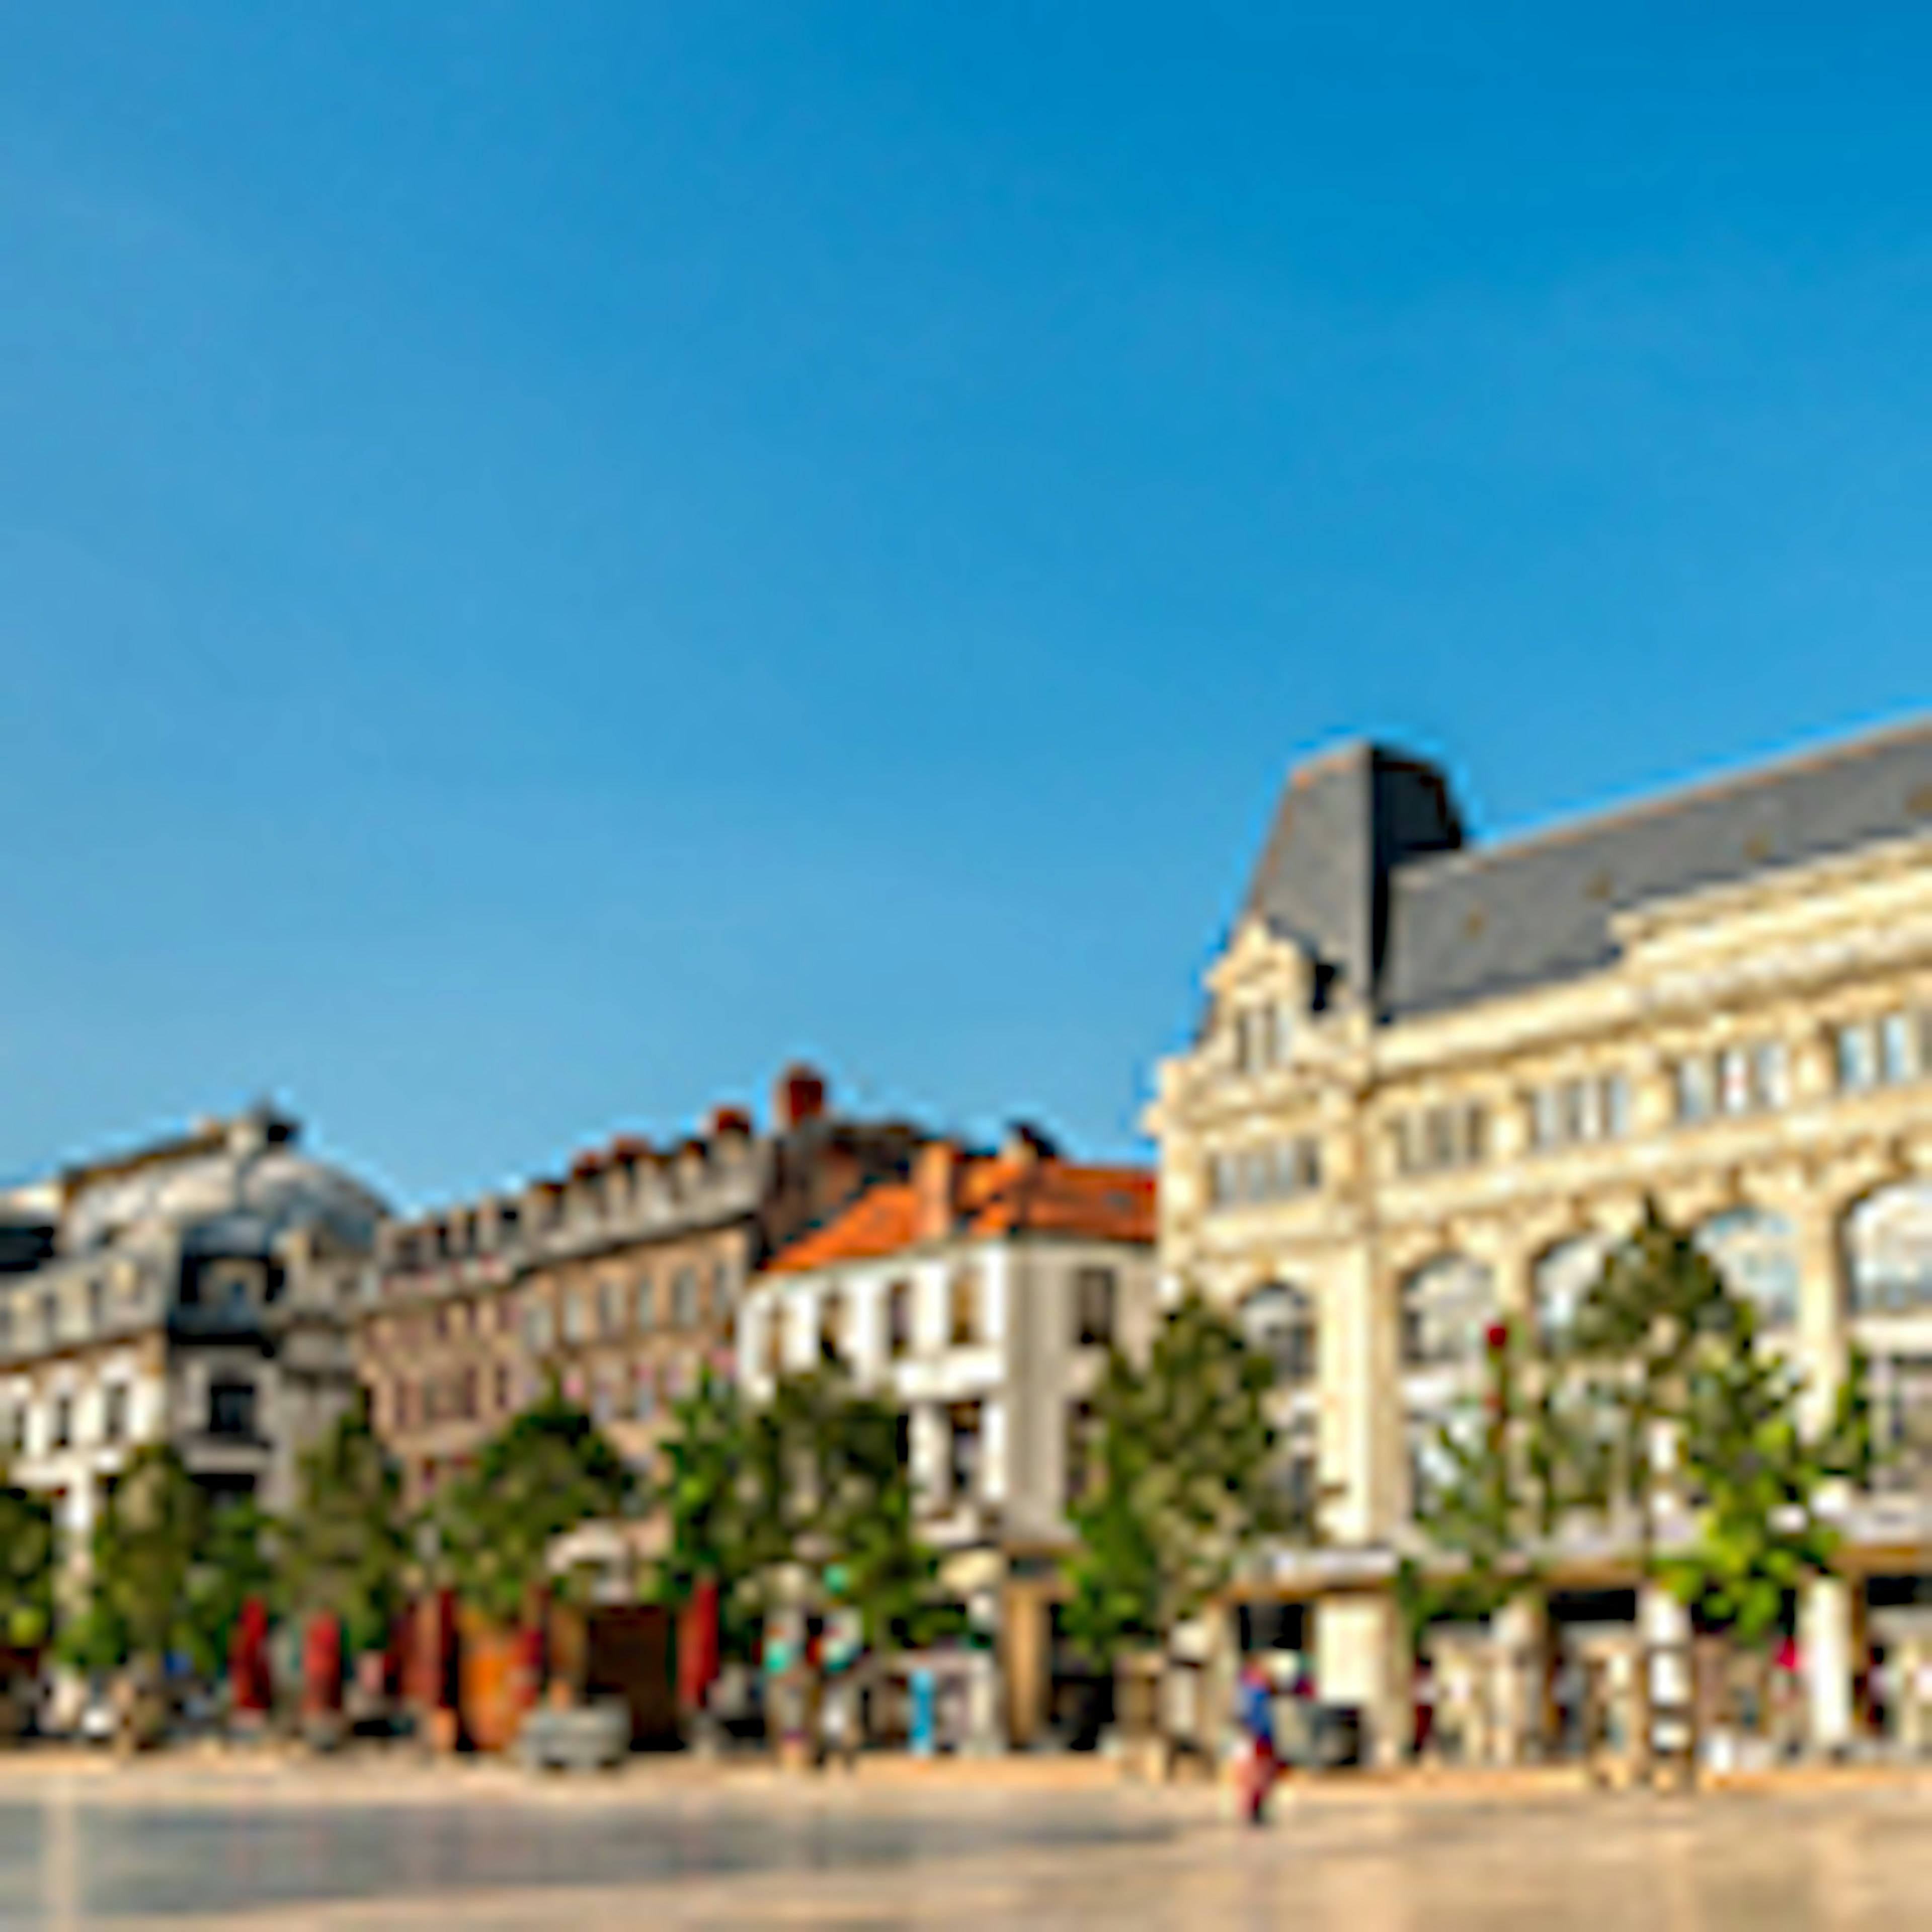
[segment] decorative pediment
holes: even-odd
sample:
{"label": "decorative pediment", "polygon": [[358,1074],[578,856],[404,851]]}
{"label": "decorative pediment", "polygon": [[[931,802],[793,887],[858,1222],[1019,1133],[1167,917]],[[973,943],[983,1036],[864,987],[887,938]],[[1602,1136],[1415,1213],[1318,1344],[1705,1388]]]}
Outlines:
{"label": "decorative pediment", "polygon": [[1240,921],[1227,946],[1205,974],[1205,985],[1218,1004],[1228,1004],[1245,1000],[1268,1000],[1297,1018],[1305,1017],[1312,1007],[1317,975],[1316,962],[1305,946],[1251,915]]}

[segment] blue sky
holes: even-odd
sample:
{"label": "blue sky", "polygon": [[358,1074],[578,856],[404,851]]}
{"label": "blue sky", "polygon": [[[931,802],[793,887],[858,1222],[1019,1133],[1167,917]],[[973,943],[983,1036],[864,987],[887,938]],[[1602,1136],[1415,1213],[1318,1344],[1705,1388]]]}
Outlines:
{"label": "blue sky", "polygon": [[0,12],[0,786],[10,889],[0,959],[0,1171],[21,1172],[267,1090],[409,1201],[536,1171],[614,1126],[673,1131],[718,1098],[755,1099],[788,1054],[818,1056],[850,1098],[982,1131],[1024,1112],[1094,1150],[1132,1147],[1152,1058],[1178,1041],[1288,764],[1335,736],[1375,732],[1447,757],[1486,836],[1908,713],[1926,699],[1932,526],[1932,14],[1906,7],[1356,5],[532,4],[99,4]]}

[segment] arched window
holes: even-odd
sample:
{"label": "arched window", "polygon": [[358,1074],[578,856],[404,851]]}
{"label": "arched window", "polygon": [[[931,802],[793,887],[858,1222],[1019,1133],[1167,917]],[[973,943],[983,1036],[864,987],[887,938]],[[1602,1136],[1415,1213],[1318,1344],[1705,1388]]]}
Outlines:
{"label": "arched window", "polygon": [[1580,1308],[1600,1276],[1612,1244],[1606,1236],[1592,1233],[1564,1239],[1544,1250],[1532,1266],[1532,1286],[1534,1314],[1538,1335],[1546,1344],[1560,1341],[1572,1330]]}
{"label": "arched window", "polygon": [[1487,1266],[1468,1256],[1454,1253],[1438,1257],[1412,1272],[1402,1283],[1400,1298],[1401,1354],[1404,1367],[1420,1368],[1468,1364],[1480,1359],[1486,1329],[1493,1315],[1493,1279]]}
{"label": "arched window", "polygon": [[1250,1294],[1240,1306],[1240,1324],[1250,1344],[1270,1361],[1277,1387],[1303,1387],[1315,1380],[1318,1370],[1318,1327],[1315,1300],[1305,1289],[1292,1284],[1272,1282]]}
{"label": "arched window", "polygon": [[1868,1196],[1853,1209],[1845,1222],[1844,1246],[1850,1313],[1856,1316],[1896,1316],[1932,1311],[1932,1181],[1916,1180],[1894,1185]]}
{"label": "arched window", "polygon": [[1746,1206],[1722,1213],[1702,1223],[1694,1235],[1695,1244],[1718,1269],[1732,1293],[1752,1302],[1766,1329],[1778,1331],[1795,1326],[1798,1316],[1800,1280],[1794,1228],[1784,1216]]}

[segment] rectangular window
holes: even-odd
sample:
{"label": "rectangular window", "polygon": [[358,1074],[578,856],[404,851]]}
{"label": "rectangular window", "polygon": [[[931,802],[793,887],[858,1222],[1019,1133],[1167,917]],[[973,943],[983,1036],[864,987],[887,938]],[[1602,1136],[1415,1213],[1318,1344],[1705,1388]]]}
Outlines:
{"label": "rectangular window", "polygon": [[212,1382],[208,1393],[208,1432],[212,1436],[234,1439],[254,1439],[256,1433],[256,1389],[252,1382],[224,1378]]}
{"label": "rectangular window", "polygon": [[1078,1346],[1112,1347],[1114,1339],[1116,1280],[1114,1270],[1103,1267],[1078,1269],[1076,1276],[1076,1336]]}
{"label": "rectangular window", "polygon": [[1888,1015],[1880,1022],[1879,1034],[1879,1060],[1882,1078],[1888,1083],[1898,1084],[1913,1079],[1918,1073],[1918,1040],[1915,1016],[1904,1012]]}
{"label": "rectangular window", "polygon": [[1097,1422],[1091,1403],[1082,1401],[1070,1404],[1066,1414],[1064,1443],[1064,1501],[1070,1508],[1087,1497],[1096,1471]]}
{"label": "rectangular window", "polygon": [[1874,1028],[1865,1022],[1840,1026],[1836,1034],[1835,1048],[1838,1084],[1841,1091],[1862,1092],[1876,1084],[1877,1054]]}
{"label": "rectangular window", "polygon": [[1708,1120],[1713,1111],[1712,1063],[1700,1055],[1678,1062],[1675,1070],[1677,1117],[1682,1123],[1694,1124]]}
{"label": "rectangular window", "polygon": [[1529,1137],[1532,1148],[1546,1151],[1559,1145],[1561,1142],[1561,1118],[1558,1089],[1550,1085],[1536,1088],[1532,1094],[1528,1110]]}
{"label": "rectangular window", "polygon": [[1626,1135],[1629,1127],[1630,1100],[1628,1079],[1624,1074],[1617,1072],[1606,1077],[1603,1083],[1603,1111],[1605,1137],[1619,1139]]}
{"label": "rectangular window", "polygon": [[1760,1108],[1774,1111],[1784,1108],[1789,1102],[1789,1057],[1784,1042],[1774,1040],[1760,1042],[1753,1052],[1753,1103]]}
{"label": "rectangular window", "polygon": [[910,1353],[913,1344],[913,1292],[909,1282],[894,1283],[887,1291],[887,1352],[891,1359],[900,1359]]}
{"label": "rectangular window", "polygon": [[948,1411],[950,1429],[949,1476],[951,1496],[956,1502],[971,1502],[978,1497],[981,1465],[982,1424],[982,1404],[974,1402],[952,1405]]}
{"label": "rectangular window", "polygon": [[126,1438],[128,1420],[128,1389],[124,1383],[109,1383],[104,1392],[103,1436],[109,1443],[119,1443]]}
{"label": "rectangular window", "polygon": [[67,1448],[71,1444],[73,1432],[73,1403],[71,1396],[63,1393],[56,1397],[52,1406],[50,1447],[56,1450]]}
{"label": "rectangular window", "polygon": [[1752,1060],[1746,1049],[1738,1046],[1722,1048],[1718,1059],[1718,1092],[1720,1111],[1726,1115],[1739,1115],[1750,1111],[1753,1102]]}
{"label": "rectangular window", "polygon": [[674,1276],[672,1293],[672,1321],[678,1328],[689,1328],[697,1323],[698,1284],[696,1270],[688,1266],[680,1269]]}
{"label": "rectangular window", "polygon": [[949,1332],[950,1343],[955,1347],[974,1346],[979,1340],[980,1331],[979,1282],[972,1272],[963,1270],[953,1276],[950,1284],[949,1306],[950,1312]]}

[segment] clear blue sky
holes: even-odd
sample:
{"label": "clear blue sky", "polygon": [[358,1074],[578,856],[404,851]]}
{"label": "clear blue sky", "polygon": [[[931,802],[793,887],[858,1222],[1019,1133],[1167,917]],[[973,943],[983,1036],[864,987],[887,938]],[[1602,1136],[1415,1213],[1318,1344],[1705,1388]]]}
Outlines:
{"label": "clear blue sky", "polygon": [[97,2],[0,14],[0,626],[7,904],[0,958],[0,1169],[14,1173],[271,1090],[406,1199],[431,1199],[538,1168],[618,1124],[669,1131],[806,1051],[863,1096],[980,1130],[1023,1110],[1094,1150],[1130,1147],[1152,1058],[1180,1040],[1288,764],[1335,736],[1373,731],[1447,755],[1491,835],[1910,711],[1932,682],[1932,12],[1901,4],[1166,6],[983,0],[950,5],[345,0],[310,6]]}

